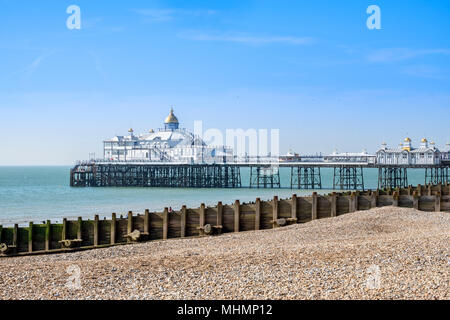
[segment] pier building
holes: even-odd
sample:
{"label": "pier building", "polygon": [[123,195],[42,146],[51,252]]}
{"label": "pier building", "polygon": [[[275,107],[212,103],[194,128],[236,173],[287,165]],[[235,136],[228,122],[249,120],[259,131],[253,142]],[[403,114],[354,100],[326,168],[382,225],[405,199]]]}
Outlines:
{"label": "pier building", "polygon": [[366,149],[365,149],[360,153],[340,153],[335,149],[332,154],[324,156],[324,161],[327,162],[353,162],[370,163],[374,164],[376,161],[376,156],[367,153]]}
{"label": "pier building", "polygon": [[377,164],[395,165],[440,165],[442,158],[441,152],[439,151],[434,142],[429,143],[427,139],[423,138],[418,148],[413,147],[412,142],[410,138],[405,138],[403,143],[400,143],[398,147],[394,148],[388,148],[386,143],[383,143],[381,147],[376,154]]}
{"label": "pier building", "polygon": [[103,151],[104,159],[110,161],[146,161],[188,163],[223,163],[234,156],[231,149],[223,146],[217,147],[213,146],[209,146],[199,137],[185,129],[179,128],[179,122],[172,109],[164,122],[164,128],[156,129],[150,129],[147,133],[135,134],[133,129],[128,129],[128,135],[122,136],[118,135],[110,139],[103,141]]}

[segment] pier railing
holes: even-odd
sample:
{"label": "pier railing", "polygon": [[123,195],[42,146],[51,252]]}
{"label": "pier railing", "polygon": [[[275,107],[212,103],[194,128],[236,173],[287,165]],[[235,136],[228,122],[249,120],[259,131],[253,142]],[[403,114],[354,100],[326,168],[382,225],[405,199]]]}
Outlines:
{"label": "pier railing", "polygon": [[96,214],[93,220],[84,220],[80,217],[75,221],[63,219],[62,223],[53,223],[49,220],[42,224],[30,223],[28,227],[20,227],[16,224],[12,227],[4,228],[0,225],[0,256],[9,256],[61,252],[97,248],[136,242],[176,238],[206,236],[224,233],[276,228],[296,223],[304,223],[317,219],[334,217],[351,212],[385,206],[395,206],[413,208],[423,211],[436,212],[450,212],[450,186],[439,184],[404,188],[362,192],[332,193],[324,196],[314,193],[310,196],[302,197],[293,196],[288,199],[280,199],[276,196],[269,200],[264,201],[258,198],[254,202],[240,203],[238,199],[232,204],[218,204],[210,207],[202,204],[197,208],[188,208],[184,206],[179,210],[169,212],[168,207],[162,212],[150,212],[149,210],[136,214],[130,211],[124,216],[113,213],[110,219],[101,219]]}

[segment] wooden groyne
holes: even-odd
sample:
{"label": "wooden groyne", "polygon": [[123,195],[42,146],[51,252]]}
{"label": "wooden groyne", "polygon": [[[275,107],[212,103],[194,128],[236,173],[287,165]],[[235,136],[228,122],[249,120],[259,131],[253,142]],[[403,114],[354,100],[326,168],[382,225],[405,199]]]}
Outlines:
{"label": "wooden groyne", "polygon": [[3,229],[0,225],[0,253],[2,257],[8,256],[75,251],[145,241],[189,237],[205,236],[224,233],[276,228],[295,223],[304,223],[317,219],[333,217],[359,210],[366,210],[377,207],[390,206],[408,207],[430,212],[450,211],[450,185],[443,184],[361,192],[333,193],[324,196],[314,193],[310,196],[300,197],[294,195],[288,199],[279,199],[275,196],[272,200],[263,201],[258,198],[253,202],[241,203],[237,200],[231,205],[219,203],[215,206],[209,208],[203,204],[198,208],[188,208],[184,206],[178,211],[169,212],[166,207],[163,212],[151,212],[147,210],[139,215],[129,211],[126,217],[118,216],[114,212],[110,220],[100,219],[97,214],[92,221],[79,218],[75,221],[64,219],[61,224],[51,223],[50,219],[45,224],[31,224],[27,227],[16,226]]}

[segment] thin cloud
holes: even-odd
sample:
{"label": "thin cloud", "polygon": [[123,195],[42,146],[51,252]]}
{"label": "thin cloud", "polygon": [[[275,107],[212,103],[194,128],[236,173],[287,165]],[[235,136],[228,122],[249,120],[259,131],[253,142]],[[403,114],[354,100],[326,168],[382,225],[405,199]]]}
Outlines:
{"label": "thin cloud", "polygon": [[312,43],[313,39],[309,37],[278,36],[257,36],[242,34],[231,34],[233,33],[217,34],[205,33],[193,31],[179,33],[179,37],[184,39],[198,41],[205,41],[228,42],[232,42],[250,44],[264,44],[281,43],[297,45],[307,45]]}
{"label": "thin cloud", "polygon": [[381,63],[396,62],[415,58],[427,55],[436,54],[446,55],[450,55],[450,49],[420,49],[398,48],[389,48],[387,49],[381,49],[376,51],[372,53],[367,56],[367,61],[374,63]]}
{"label": "thin cloud", "polygon": [[42,62],[55,53],[53,52],[49,52],[41,54],[34,59],[30,64],[25,67],[14,72],[5,77],[4,78],[4,79],[8,79],[16,75],[22,75],[24,79],[26,79],[30,78],[33,73],[38,69]]}
{"label": "thin cloud", "polygon": [[440,80],[444,80],[449,78],[446,74],[442,72],[441,68],[435,67],[437,66],[423,65],[411,65],[413,66],[408,66],[403,68],[403,73],[410,76],[423,78]]}
{"label": "thin cloud", "polygon": [[174,20],[178,16],[207,16],[212,15],[218,13],[214,10],[201,9],[195,10],[169,9],[133,9],[131,11],[136,13],[145,18],[146,21],[155,22],[164,22]]}

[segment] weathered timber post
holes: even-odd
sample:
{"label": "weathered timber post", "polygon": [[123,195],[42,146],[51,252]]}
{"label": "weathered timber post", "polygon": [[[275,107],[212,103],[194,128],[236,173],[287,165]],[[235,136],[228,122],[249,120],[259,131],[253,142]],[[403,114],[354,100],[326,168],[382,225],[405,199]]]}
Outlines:
{"label": "weathered timber post", "polygon": [[435,196],[435,212],[441,212],[441,193],[439,192],[437,192]]}
{"label": "weathered timber post", "polygon": [[78,217],[77,226],[77,239],[82,239],[82,217]]}
{"label": "weathered timber post", "polygon": [[432,185],[430,182],[428,185],[428,190],[427,188],[428,192],[428,196],[431,196],[432,194]]}
{"label": "weathered timber post", "polygon": [[200,235],[204,235],[204,232],[203,228],[205,225],[205,204],[203,203],[202,202],[200,206],[199,221],[199,227]]}
{"label": "weathered timber post", "polygon": [[132,211],[130,211],[128,212],[127,221],[127,234],[131,234],[133,231],[133,215]]}
{"label": "weathered timber post", "polygon": [[400,192],[396,191],[393,194],[393,204],[391,204],[395,207],[398,207],[399,193]]}
{"label": "weathered timber post", "polygon": [[183,205],[181,211],[181,216],[180,227],[181,225],[180,237],[182,237],[182,238],[186,236],[186,225],[187,209],[186,205]]}
{"label": "weathered timber post", "polygon": [[260,198],[256,198],[255,203],[255,230],[259,230],[260,229],[261,217],[261,202]]}
{"label": "weathered timber post", "polygon": [[410,184],[407,189],[407,195],[410,196],[412,195],[412,187]]}
{"label": "weathered timber post", "polygon": [[163,212],[163,238],[164,240],[168,238],[168,208],[166,207]]}
{"label": "weathered timber post", "polygon": [[331,209],[330,216],[332,217],[336,217],[337,215],[337,196],[335,192],[334,191],[331,195]]}
{"label": "weathered timber post", "polygon": [[278,215],[278,204],[279,204],[278,200],[278,196],[274,196],[273,199],[272,203],[273,219],[273,228],[274,228],[278,227],[277,223]]}
{"label": "weathered timber post", "polygon": [[295,194],[292,195],[291,204],[291,217],[293,220],[291,221],[297,221],[297,195]]}
{"label": "weathered timber post", "polygon": [[355,206],[355,200],[356,196],[354,192],[351,192],[349,200],[349,213],[352,213],[356,211]]}
{"label": "weathered timber post", "polygon": [[110,230],[110,242],[111,244],[115,244],[116,242],[116,213],[112,213],[111,223]]}
{"label": "weathered timber post", "polygon": [[419,197],[422,196],[422,188],[421,184],[418,184],[417,188],[417,192]]}
{"label": "weathered timber post", "polygon": [[220,235],[222,233],[223,223],[223,207],[222,202],[219,201],[217,205],[217,231]]}
{"label": "weathered timber post", "polygon": [[94,246],[98,246],[99,242],[99,217],[100,216],[96,215],[94,217],[93,227],[94,239]]}
{"label": "weathered timber post", "polygon": [[374,191],[376,192],[372,192],[371,195],[370,204],[371,202],[371,208],[375,208],[377,207],[377,203],[378,191]]}
{"label": "weathered timber post", "polygon": [[317,192],[313,192],[312,197],[312,207],[311,218],[312,220],[316,220],[317,218],[317,207],[318,199]]}
{"label": "weathered timber post", "polygon": [[[28,251],[31,252],[33,251],[33,222],[30,222],[29,224],[28,241]],[[1,238],[0,241],[1,243]]]}
{"label": "weathered timber post", "polygon": [[45,249],[46,251],[50,250],[51,232],[51,224],[50,220],[47,220],[46,224],[45,235]]}
{"label": "weathered timber post", "polygon": [[149,219],[149,209],[145,209],[144,218],[144,233],[148,235],[149,233],[150,226],[149,223],[150,222]]}
{"label": "weathered timber post", "polygon": [[17,247],[18,245],[18,224],[14,224],[13,231],[13,247]]}
{"label": "weathered timber post", "polygon": [[438,188],[437,193],[438,191],[441,196],[442,194],[442,184],[440,181],[437,186],[437,190]]}
{"label": "weathered timber post", "polygon": [[240,218],[240,201],[238,200],[236,200],[234,206],[234,232],[239,232]]}
{"label": "weathered timber post", "polygon": [[414,191],[413,194],[413,208],[417,210],[419,209],[419,193],[418,191]]}
{"label": "weathered timber post", "polygon": [[61,240],[66,240],[67,230],[67,218],[63,218],[63,222],[61,236]]}

